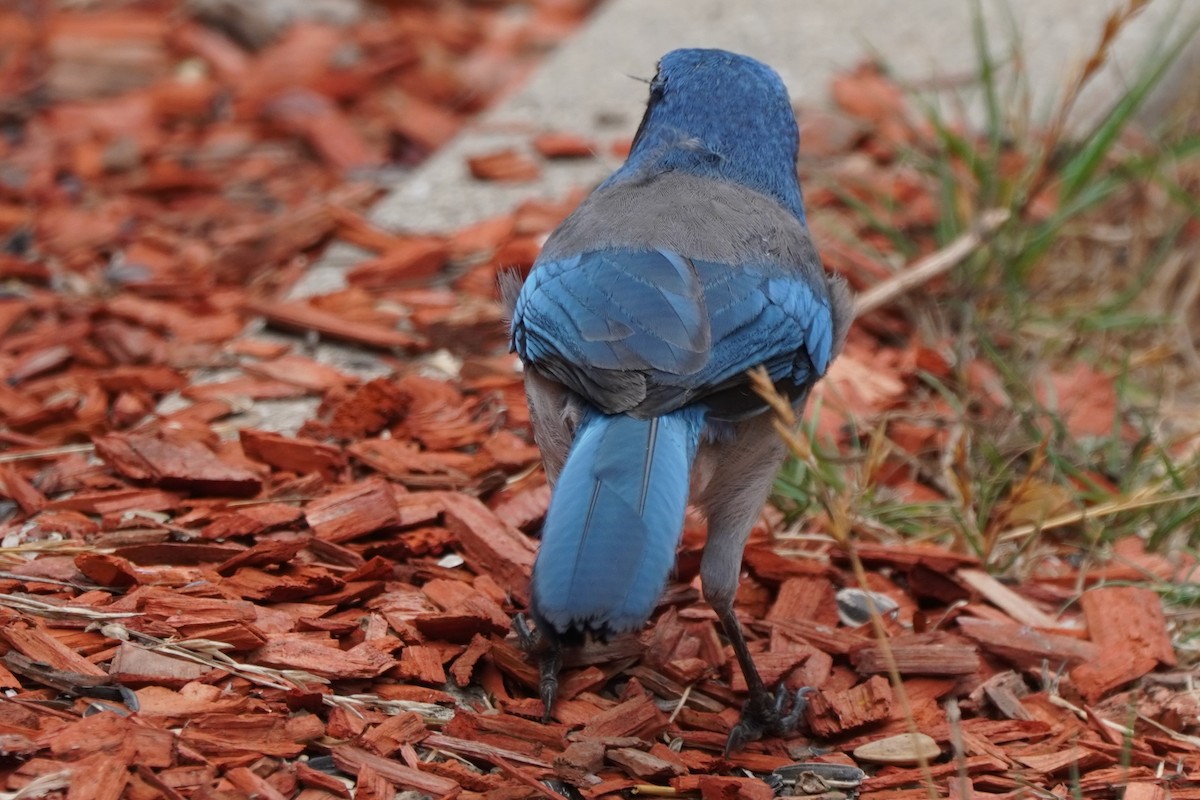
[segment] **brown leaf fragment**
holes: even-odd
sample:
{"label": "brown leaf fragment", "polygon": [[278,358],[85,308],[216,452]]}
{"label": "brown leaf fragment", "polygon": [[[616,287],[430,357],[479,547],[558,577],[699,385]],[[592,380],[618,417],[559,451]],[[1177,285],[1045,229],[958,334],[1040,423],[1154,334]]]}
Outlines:
{"label": "brown leaf fragment", "polygon": [[168,490],[186,491],[197,494],[212,494],[240,497],[255,495],[263,488],[261,478],[248,470],[226,463],[201,443],[184,440],[171,440],[136,434],[110,434],[95,441],[96,454],[123,476],[133,480],[149,482]]}

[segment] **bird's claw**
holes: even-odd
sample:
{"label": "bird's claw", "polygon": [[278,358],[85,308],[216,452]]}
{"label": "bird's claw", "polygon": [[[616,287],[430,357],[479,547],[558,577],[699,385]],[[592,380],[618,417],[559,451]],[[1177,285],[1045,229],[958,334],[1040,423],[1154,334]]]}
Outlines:
{"label": "bird's claw", "polygon": [[815,690],[810,687],[803,687],[792,693],[781,683],[773,694],[767,693],[752,697],[744,704],[739,722],[731,730],[725,746],[725,756],[766,735],[786,736],[796,731],[808,705],[807,696]]}
{"label": "bird's claw", "polygon": [[538,630],[530,626],[524,613],[517,613],[513,619],[513,627],[518,639],[518,643],[522,650],[530,654],[536,654],[542,646],[541,636]]}
{"label": "bird's claw", "polygon": [[543,702],[544,710],[542,720],[544,724],[550,722],[552,710],[556,699],[558,687],[558,675],[562,665],[561,650],[557,641],[553,638],[545,636],[538,630],[529,626],[524,614],[517,614],[514,618],[514,627],[520,647],[537,660],[539,668],[539,695]]}

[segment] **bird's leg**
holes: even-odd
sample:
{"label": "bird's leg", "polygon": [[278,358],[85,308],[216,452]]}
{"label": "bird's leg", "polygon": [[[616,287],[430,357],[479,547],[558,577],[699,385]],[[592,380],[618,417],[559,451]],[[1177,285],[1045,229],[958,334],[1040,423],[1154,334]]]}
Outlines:
{"label": "bird's leg", "polygon": [[530,627],[523,614],[517,614],[514,620],[514,626],[521,648],[537,660],[539,668],[539,694],[544,705],[543,722],[549,723],[557,694],[558,686],[558,675],[562,666],[561,645],[555,637],[543,635],[541,631]]}
{"label": "bird's leg", "polygon": [[734,599],[738,589],[743,548],[768,495],[776,472],[784,456],[784,446],[774,429],[772,416],[765,414],[737,424],[732,435],[722,444],[714,459],[716,467],[701,502],[708,517],[708,535],[701,566],[701,573],[704,596],[717,614],[725,634],[730,642],[748,686],[749,698],[743,707],[740,721],[731,732],[726,747],[727,754],[766,734],[786,735],[796,727],[806,707],[805,689],[792,695],[782,685],[775,693],[767,689],[753,661],[741,626],[734,612]]}
{"label": "bird's leg", "polygon": [[726,743],[725,751],[727,755],[760,738],[766,733],[783,736],[791,733],[796,729],[807,706],[806,695],[813,690],[806,687],[798,690],[793,697],[782,683],[774,693],[767,689],[753,661],[740,624],[731,604],[716,611],[723,629],[732,646],[748,688],[749,698],[743,706],[740,720],[731,731]]}

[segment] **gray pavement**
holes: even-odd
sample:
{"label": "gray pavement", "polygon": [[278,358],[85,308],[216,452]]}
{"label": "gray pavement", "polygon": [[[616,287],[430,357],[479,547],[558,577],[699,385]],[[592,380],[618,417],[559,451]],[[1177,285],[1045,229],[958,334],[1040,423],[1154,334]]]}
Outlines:
{"label": "gray pavement", "polygon": [[[376,207],[375,219],[388,228],[411,231],[447,231],[511,209],[523,198],[560,198],[570,187],[593,184],[617,166],[617,160],[603,151],[595,159],[547,165],[540,180],[529,184],[482,183],[469,177],[464,158],[506,147],[527,148],[532,133],[551,130],[593,135],[604,146],[636,129],[647,90],[629,76],[651,77],[658,56],[680,46],[722,47],[755,56],[777,68],[799,106],[825,106],[832,77],[875,54],[904,85],[943,87],[942,100],[968,97],[978,63],[970,23],[969,0],[608,0],[579,33],[560,47],[523,89],[468,127],[460,136],[401,183]],[[1029,78],[1031,107],[1043,114],[1052,109],[1063,85],[1094,48],[1110,12],[1128,0],[980,0],[997,58],[1019,49]],[[1153,0],[1113,45],[1111,63],[1091,86],[1080,105],[1079,125],[1094,119],[1138,73],[1139,65],[1162,45],[1163,34],[1200,14],[1198,0]],[[1177,95],[1194,90],[1200,76],[1200,47],[1194,45],[1152,105],[1155,114],[1164,115]]]}

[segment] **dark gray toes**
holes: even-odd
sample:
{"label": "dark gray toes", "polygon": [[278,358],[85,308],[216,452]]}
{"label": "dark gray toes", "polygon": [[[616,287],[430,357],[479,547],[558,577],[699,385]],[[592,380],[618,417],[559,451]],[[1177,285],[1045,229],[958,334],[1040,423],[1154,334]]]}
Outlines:
{"label": "dark gray toes", "polygon": [[740,720],[730,732],[725,748],[725,756],[735,752],[750,742],[760,739],[765,735],[788,736],[797,731],[808,705],[807,696],[815,690],[810,687],[802,687],[793,693],[781,684],[774,693],[748,699],[743,707]]}

